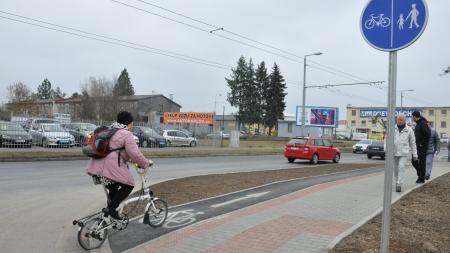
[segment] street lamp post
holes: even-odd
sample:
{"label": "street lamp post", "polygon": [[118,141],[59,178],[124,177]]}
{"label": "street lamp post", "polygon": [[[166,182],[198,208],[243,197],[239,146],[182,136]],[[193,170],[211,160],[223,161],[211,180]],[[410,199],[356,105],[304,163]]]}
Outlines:
{"label": "street lamp post", "polygon": [[306,125],[305,118],[305,109],[306,91],[306,59],[308,56],[321,55],[322,55],[322,52],[315,52],[317,53],[306,55],[304,56],[303,80],[303,85],[302,104],[302,117],[301,115],[302,121],[302,129],[301,127],[302,136],[306,136],[306,130],[305,123]]}
{"label": "street lamp post", "polygon": [[415,90],[413,89],[405,89],[407,90],[402,90],[400,91],[401,97],[401,103],[400,108],[401,106],[401,112],[403,112],[403,93],[406,92],[411,92]]}
{"label": "street lamp post", "polygon": [[213,141],[213,145],[214,147],[216,143],[215,142],[215,136],[217,128],[216,127],[216,121],[219,121],[215,119],[217,118],[216,117],[217,113],[216,107],[217,103],[217,96],[221,97],[222,95],[220,92],[219,94],[215,94],[214,103],[214,113],[213,126],[213,130],[211,131],[213,131],[212,135],[213,133],[212,143]]}

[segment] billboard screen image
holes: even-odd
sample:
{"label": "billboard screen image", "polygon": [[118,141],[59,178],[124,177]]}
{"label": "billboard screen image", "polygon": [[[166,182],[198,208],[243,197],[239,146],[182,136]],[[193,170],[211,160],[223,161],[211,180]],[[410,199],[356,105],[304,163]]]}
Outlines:
{"label": "billboard screen image", "polygon": [[[324,107],[305,107],[305,125],[308,126],[331,127],[337,127],[338,123],[338,108]],[[301,106],[297,106],[297,125],[302,125],[302,120],[301,115],[302,111]]]}
{"label": "billboard screen image", "polygon": [[332,126],[336,125],[335,118],[335,110],[333,109],[325,109],[311,108],[310,121],[310,125],[330,126]]}

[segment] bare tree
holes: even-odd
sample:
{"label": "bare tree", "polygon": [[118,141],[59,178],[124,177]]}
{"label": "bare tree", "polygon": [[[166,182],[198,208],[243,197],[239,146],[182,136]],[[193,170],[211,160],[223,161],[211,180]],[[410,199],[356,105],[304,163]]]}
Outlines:
{"label": "bare tree", "polygon": [[82,86],[82,90],[86,90],[88,93],[90,97],[108,97],[112,96],[113,92],[113,85],[112,81],[105,78],[100,78],[90,77]]}
{"label": "bare tree", "polygon": [[110,120],[114,117],[111,106],[113,105],[113,101],[112,97],[113,93],[113,82],[105,78],[99,78],[91,77],[81,86],[82,94],[81,102],[82,112],[82,117],[85,118],[100,120]]}
{"label": "bare tree", "polygon": [[7,87],[8,95],[9,102],[20,102],[28,100],[31,98],[31,92],[29,88],[24,83],[20,82],[15,82],[17,83],[12,84]]}

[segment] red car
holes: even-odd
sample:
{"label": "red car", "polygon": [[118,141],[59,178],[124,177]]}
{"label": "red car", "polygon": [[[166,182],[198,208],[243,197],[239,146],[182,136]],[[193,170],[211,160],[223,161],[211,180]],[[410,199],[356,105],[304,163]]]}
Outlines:
{"label": "red car", "polygon": [[295,137],[289,141],[285,148],[284,155],[291,164],[296,159],[301,159],[310,160],[312,164],[317,164],[319,160],[331,160],[335,163],[338,163],[340,159],[341,153],[339,149],[333,146],[330,140],[320,138],[304,137]]}

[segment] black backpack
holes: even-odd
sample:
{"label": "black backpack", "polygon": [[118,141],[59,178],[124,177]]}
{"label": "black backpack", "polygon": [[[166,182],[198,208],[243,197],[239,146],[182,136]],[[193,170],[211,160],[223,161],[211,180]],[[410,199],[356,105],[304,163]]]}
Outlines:
{"label": "black backpack", "polygon": [[[116,128],[112,128],[105,126],[99,126],[94,132],[89,139],[86,139],[85,143],[86,145],[82,148],[82,152],[87,156],[96,159],[100,159],[104,158],[110,154],[111,152],[120,151],[126,148],[124,147],[111,149],[109,145],[110,140],[115,133],[120,129]],[[118,162],[120,167],[120,154],[119,152]]]}

